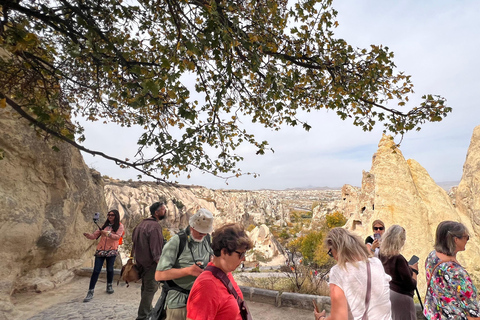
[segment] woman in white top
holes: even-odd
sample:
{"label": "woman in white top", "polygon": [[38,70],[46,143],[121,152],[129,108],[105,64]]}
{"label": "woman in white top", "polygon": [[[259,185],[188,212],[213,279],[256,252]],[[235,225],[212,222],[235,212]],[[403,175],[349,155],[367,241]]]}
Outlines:
{"label": "woman in white top", "polygon": [[[334,258],[338,263],[330,270],[330,282],[329,280],[331,303],[331,314],[327,319],[325,309],[321,312],[314,311],[316,320],[335,320],[339,319],[344,320],[350,319],[361,320],[365,314],[369,319],[382,320],[390,320],[391,316],[390,293],[389,284],[391,277],[385,273],[383,266],[380,260],[374,257],[370,257],[370,253],[360,238],[347,230],[342,228],[333,228],[329,233],[325,241],[327,248],[329,249],[328,254]],[[367,262],[370,267],[370,282],[371,286],[370,297],[367,310],[366,306],[366,301],[368,277]]]}

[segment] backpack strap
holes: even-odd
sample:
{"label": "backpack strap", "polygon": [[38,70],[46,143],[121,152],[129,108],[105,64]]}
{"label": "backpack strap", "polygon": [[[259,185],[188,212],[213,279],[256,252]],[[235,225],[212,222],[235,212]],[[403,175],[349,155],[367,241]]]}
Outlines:
{"label": "backpack strap", "polygon": [[189,227],[179,231],[178,235],[180,240],[178,253],[177,254],[176,261],[178,260],[180,256],[183,252],[186,245],[187,239],[187,238],[190,233]]}

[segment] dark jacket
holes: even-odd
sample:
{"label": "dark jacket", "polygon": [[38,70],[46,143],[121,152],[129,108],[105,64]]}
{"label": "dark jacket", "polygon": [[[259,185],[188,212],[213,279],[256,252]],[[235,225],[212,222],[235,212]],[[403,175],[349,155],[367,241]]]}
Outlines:
{"label": "dark jacket", "polygon": [[156,268],[157,264],[162,252],[163,244],[164,246],[163,239],[162,228],[158,222],[153,216],[145,219],[137,225],[133,232],[132,239],[134,247],[134,255],[136,264],[140,266],[144,272],[152,268]]}
{"label": "dark jacket", "polygon": [[417,283],[412,277],[413,273],[406,259],[401,255],[397,255],[387,259],[387,258],[381,255],[379,257],[384,267],[386,273],[392,277],[392,279],[390,282],[390,289],[398,293],[408,295],[413,297],[414,293]]}

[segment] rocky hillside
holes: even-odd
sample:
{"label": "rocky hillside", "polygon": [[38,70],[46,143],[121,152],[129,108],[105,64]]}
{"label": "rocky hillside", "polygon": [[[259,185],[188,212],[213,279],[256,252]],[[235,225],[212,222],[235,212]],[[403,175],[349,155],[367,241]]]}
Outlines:
{"label": "rocky hillside", "polygon": [[[284,251],[271,234],[268,226],[286,226],[290,219],[290,214],[293,210],[300,211],[311,211],[315,205],[316,219],[329,212],[336,209],[335,205],[340,201],[341,190],[293,190],[277,191],[267,190],[253,191],[231,190],[213,190],[202,187],[190,186],[172,186],[150,182],[128,182],[109,179],[105,182],[105,197],[109,208],[117,208],[120,213],[126,227],[130,232],[142,217],[150,216],[148,209],[151,204],[160,200],[166,202],[168,210],[166,219],[162,221],[162,225],[174,233],[188,225],[189,218],[200,208],[206,208],[214,214],[214,227],[233,222],[239,222],[247,227],[253,225],[258,227],[251,234],[252,241],[256,244],[254,250],[258,254],[267,259],[271,259]],[[247,256],[247,260],[255,260],[255,255]],[[128,242],[131,235],[127,234],[125,238],[128,246]]]}

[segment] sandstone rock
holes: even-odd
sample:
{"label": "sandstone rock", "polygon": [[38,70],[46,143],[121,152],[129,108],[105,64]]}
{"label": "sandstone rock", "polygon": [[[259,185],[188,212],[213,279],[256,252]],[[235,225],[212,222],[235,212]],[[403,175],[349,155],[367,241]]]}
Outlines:
{"label": "sandstone rock", "polygon": [[[384,135],[380,141],[378,150],[375,154],[370,172],[364,174],[360,192],[345,192],[345,208],[356,208],[347,222],[347,228],[355,232],[364,238],[372,233],[371,224],[374,219],[381,219],[385,223],[387,228],[393,224],[399,224],[407,230],[407,241],[402,253],[407,259],[414,253],[421,258],[419,263],[420,269],[419,284],[420,292],[425,290],[425,277],[422,268],[426,257],[433,248],[435,231],[438,224],[444,220],[451,220],[463,222],[473,233],[472,219],[468,216],[456,210],[445,190],[438,186],[428,174],[426,170],[413,160],[406,161],[391,137]],[[470,241],[466,251],[459,254],[459,258],[470,272],[475,272],[480,261],[478,245],[479,241],[474,236]],[[352,190],[345,186],[345,191]]]}
{"label": "sandstone rock", "polygon": [[473,221],[473,226],[476,233],[480,233],[480,152],[480,126],[477,126],[474,130],[471,140],[463,170],[462,178],[455,193],[455,200],[458,211],[467,216]]}
{"label": "sandstone rock", "polygon": [[[270,260],[278,255],[283,253],[283,249],[276,239],[274,237],[270,230],[266,225],[263,224],[254,228],[251,232],[247,232],[248,236],[252,241],[254,246],[253,251],[263,256],[265,259]],[[247,261],[256,261],[256,256],[252,255],[247,256]]]}
{"label": "sandstone rock", "polygon": [[[4,159],[0,161],[1,180],[0,187],[0,233],[1,249],[0,276],[9,286],[0,286],[1,294],[10,295],[13,290],[22,290],[17,284],[23,283],[21,278],[39,269],[47,268],[61,261],[73,258],[81,259],[94,253],[94,242],[85,239],[82,233],[95,231],[95,226],[92,222],[93,213],[97,211],[106,213],[103,191],[103,185],[99,174],[91,171],[85,164],[79,151],[67,144],[52,138],[46,140],[37,135],[30,125],[7,107],[0,110],[0,149],[4,149]],[[52,150],[53,144],[61,150],[57,152]],[[68,268],[75,268],[75,264],[70,264]],[[53,276],[49,273],[45,276]]]}

